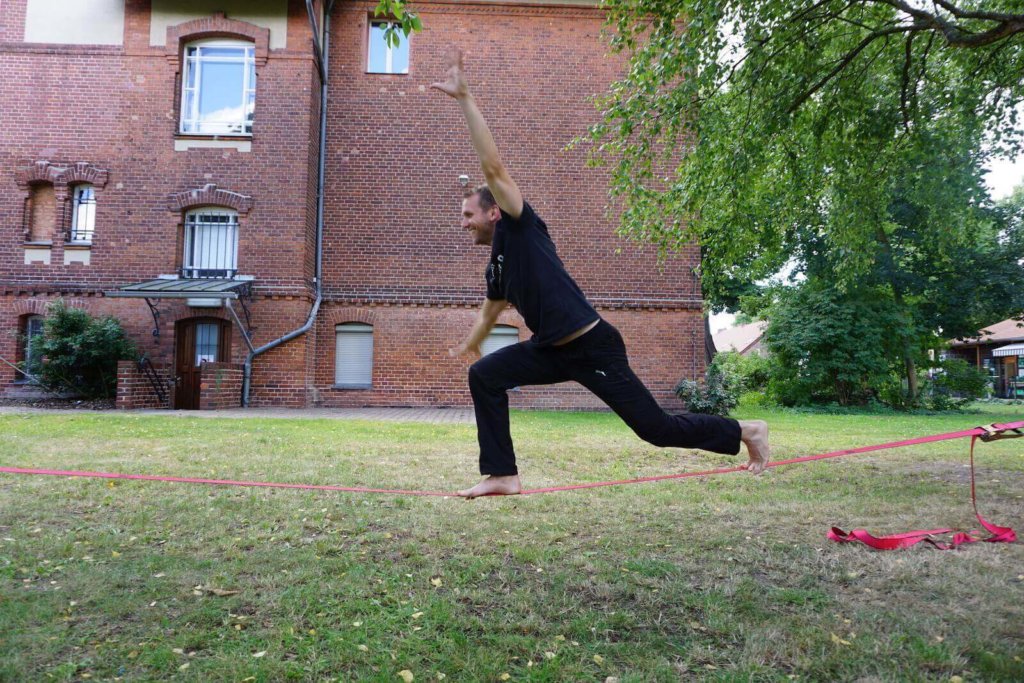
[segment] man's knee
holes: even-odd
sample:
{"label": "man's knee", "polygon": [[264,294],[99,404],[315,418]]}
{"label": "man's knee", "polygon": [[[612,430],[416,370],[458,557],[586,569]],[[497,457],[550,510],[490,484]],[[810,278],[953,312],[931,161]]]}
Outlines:
{"label": "man's knee", "polygon": [[471,388],[486,388],[489,384],[489,380],[491,375],[488,371],[488,367],[483,358],[475,362],[469,367],[468,374],[468,381]]}

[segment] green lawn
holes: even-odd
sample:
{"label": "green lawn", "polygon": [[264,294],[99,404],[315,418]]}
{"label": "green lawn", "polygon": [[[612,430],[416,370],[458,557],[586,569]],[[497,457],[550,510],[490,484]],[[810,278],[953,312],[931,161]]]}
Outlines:
{"label": "green lawn", "polygon": [[[974,544],[952,553],[921,547],[886,554],[825,540],[828,527],[863,527],[880,534],[941,526],[976,527],[969,500],[966,439],[771,469],[760,477],[738,474],[534,496],[462,500],[0,474],[0,680],[401,681],[405,670],[417,680],[486,681],[867,680],[1024,680],[1024,545]],[[452,490],[477,481],[475,435],[471,426],[270,419],[205,419],[112,414],[0,414],[0,464],[17,467],[72,469],[375,487]],[[512,425],[526,487],[670,473],[738,464],[742,459],[647,446],[609,414],[515,413]],[[982,423],[1023,419],[1019,405],[974,414],[929,416],[840,416],[746,409],[739,417],[769,419],[776,459],[972,427]],[[1024,531],[1023,439],[978,445],[979,499],[988,519]]]}

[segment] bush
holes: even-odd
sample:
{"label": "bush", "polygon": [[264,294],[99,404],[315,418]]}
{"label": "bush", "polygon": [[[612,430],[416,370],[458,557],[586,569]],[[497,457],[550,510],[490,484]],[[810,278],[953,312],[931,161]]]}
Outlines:
{"label": "bush", "polygon": [[767,357],[755,354],[746,356],[734,351],[718,352],[714,357],[713,364],[721,369],[728,384],[741,394],[764,391],[768,385],[770,373],[770,362]]}
{"label": "bush", "polygon": [[939,364],[936,374],[926,383],[922,396],[925,406],[933,410],[960,410],[966,405],[985,395],[989,379],[987,375],[962,359],[947,359]]}
{"label": "bush", "polygon": [[731,385],[720,367],[713,363],[708,366],[703,386],[698,382],[684,379],[677,384],[674,390],[690,412],[725,416],[738,405],[738,393]]}
{"label": "bush", "polygon": [[43,388],[55,392],[67,392],[87,398],[110,398],[115,395],[117,379],[117,361],[125,359],[134,359],[136,355],[135,345],[126,335],[118,320],[111,316],[95,318],[84,310],[67,307],[61,299],[49,304],[42,334],[32,340],[32,357],[40,359],[29,371]]}

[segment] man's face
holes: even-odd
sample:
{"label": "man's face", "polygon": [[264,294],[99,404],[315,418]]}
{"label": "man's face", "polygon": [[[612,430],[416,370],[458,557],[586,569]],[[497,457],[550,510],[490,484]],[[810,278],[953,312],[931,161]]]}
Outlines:
{"label": "man's face", "polygon": [[476,245],[491,245],[495,228],[497,223],[500,219],[500,209],[496,205],[486,210],[481,206],[478,193],[463,199],[461,223],[461,227],[470,232]]}

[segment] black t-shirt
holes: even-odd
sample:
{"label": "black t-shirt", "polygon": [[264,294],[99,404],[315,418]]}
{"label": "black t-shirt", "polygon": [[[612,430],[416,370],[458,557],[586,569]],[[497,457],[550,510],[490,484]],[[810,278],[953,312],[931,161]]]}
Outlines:
{"label": "black t-shirt", "polygon": [[491,260],[486,270],[487,298],[493,300],[506,300],[515,307],[533,333],[532,342],[541,346],[548,346],[600,318],[579,287],[566,271],[544,222],[525,201],[522,213],[518,220],[502,211],[493,237]]}

